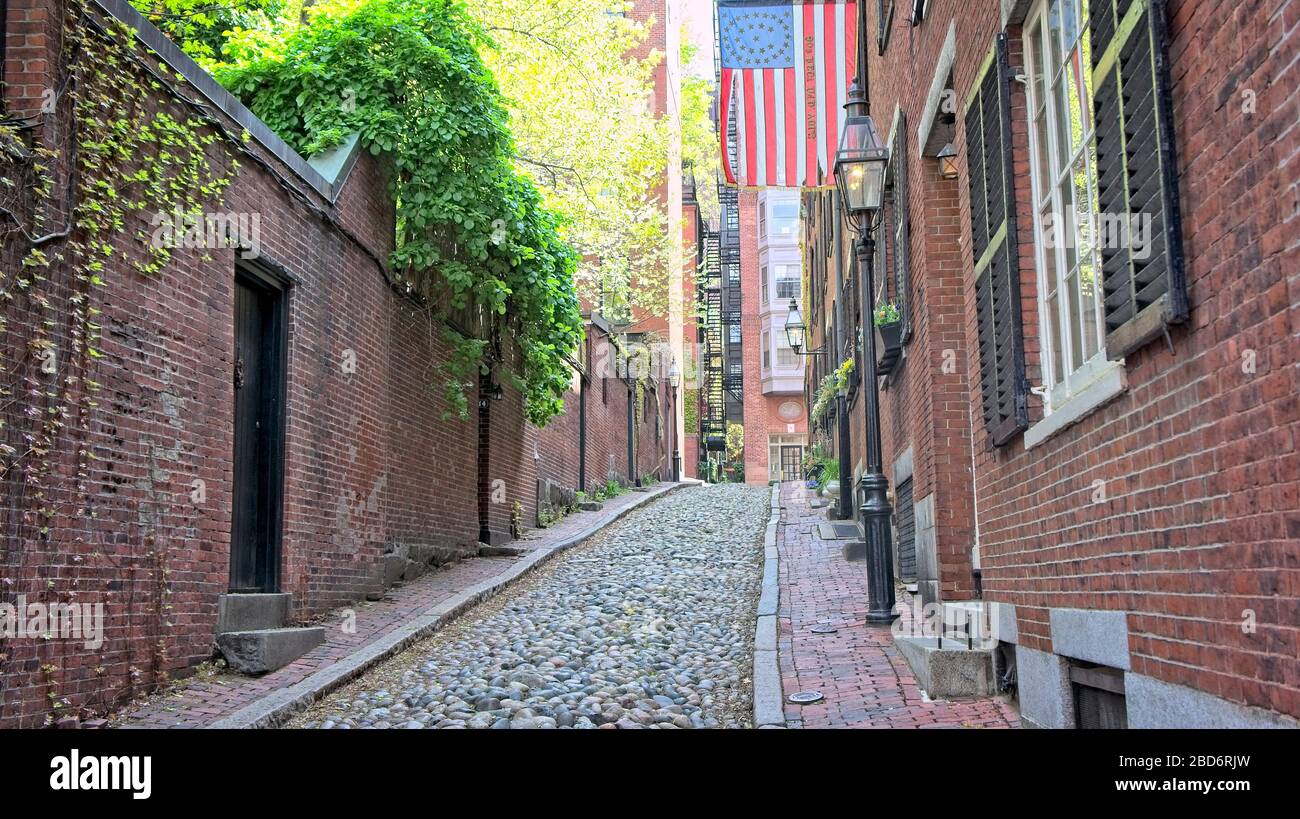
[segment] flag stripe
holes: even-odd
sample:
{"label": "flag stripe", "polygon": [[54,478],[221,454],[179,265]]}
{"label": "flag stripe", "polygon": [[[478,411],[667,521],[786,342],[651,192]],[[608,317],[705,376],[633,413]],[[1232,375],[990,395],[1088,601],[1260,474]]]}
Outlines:
{"label": "flag stripe", "polygon": [[838,76],[836,55],[837,51],[836,35],[842,36],[842,30],[837,29],[837,18],[836,9],[843,9],[839,4],[822,6],[824,20],[825,76],[821,109],[825,124],[825,143],[826,147],[822,167],[822,182],[828,175],[838,141],[836,128],[837,122],[835,104],[837,97]]}
{"label": "flag stripe", "polygon": [[792,117],[796,135],[796,184],[805,185],[808,148],[805,63],[803,56],[804,31],[805,15],[796,7],[794,11],[794,35],[796,43],[796,55],[794,73],[794,90],[796,100]]}
{"label": "flag stripe", "polygon": [[818,149],[820,130],[818,126],[818,106],[816,42],[817,38],[814,25],[814,8],[811,3],[803,6],[804,24],[804,45],[802,49],[803,61],[805,68],[805,131],[807,140],[805,166],[802,176],[802,185],[815,185]]}
{"label": "flag stripe", "polygon": [[720,129],[723,144],[721,153],[721,157],[726,181],[731,185],[737,184],[737,176],[736,169],[732,167],[730,152],[728,148],[730,127],[733,79],[734,69],[722,68],[721,73],[721,86],[719,99]]}
{"label": "flag stripe", "polygon": [[764,69],[763,73],[764,77],[763,89],[764,99],[764,132],[766,136],[764,143],[766,147],[765,155],[764,178],[766,184],[777,184],[777,166],[778,146],[780,138],[777,128],[774,73],[778,73],[778,69]]}
{"label": "flag stripe", "polygon": [[[729,127],[735,130],[734,152],[724,152],[724,173],[729,183],[742,186],[819,187],[828,183],[844,120],[848,86],[854,76],[858,35],[856,16],[857,0],[789,0],[789,6],[771,6],[730,0],[719,0],[719,35],[724,45],[720,99],[721,129],[726,140]],[[787,7],[791,17],[782,17]]]}
{"label": "flag stripe", "polygon": [[789,176],[787,171],[786,150],[788,145],[786,107],[786,68],[772,71],[773,89],[773,116],[775,171],[775,185],[782,187],[788,185]]}

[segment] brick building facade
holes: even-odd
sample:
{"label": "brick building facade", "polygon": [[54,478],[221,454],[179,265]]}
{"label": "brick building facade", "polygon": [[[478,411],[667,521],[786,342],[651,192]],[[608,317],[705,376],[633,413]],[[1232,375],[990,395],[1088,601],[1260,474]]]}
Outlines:
{"label": "brick building facade", "polygon": [[799,194],[789,191],[739,191],[741,251],[741,331],[744,368],[743,401],[745,440],[745,479],[748,484],[764,485],[774,480],[795,480],[802,477],[802,459],[807,440],[807,408],[804,396],[804,357],[791,350],[784,328],[790,300],[801,301]]}
{"label": "brick building facade", "polygon": [[[1025,723],[1060,728],[1120,719],[1129,726],[1292,725],[1300,713],[1300,503],[1297,317],[1297,98],[1294,59],[1300,5],[1293,0],[1240,4],[1146,0],[939,0],[867,5],[871,113],[891,149],[887,198],[879,219],[877,289],[904,309],[906,338],[898,365],[881,383],[885,471],[894,493],[897,573],[917,582],[924,600],[952,605],[981,598],[1002,644],[999,674],[1016,685]],[[831,196],[805,198],[814,333],[832,325],[837,300],[850,318],[858,312],[849,233]],[[854,477],[862,465],[862,402],[856,395],[851,412]],[[956,173],[945,173],[938,156],[950,145]],[[914,550],[915,574],[906,577],[904,548]]]}
{"label": "brick building facade", "polygon": [[[628,402],[633,386],[590,362],[606,331],[595,326],[576,382],[589,393],[580,423],[578,389],[566,397],[566,413],[541,431],[526,423],[522,397],[501,372],[493,396],[470,384],[468,420],[457,418],[439,385],[449,356],[428,309],[391,284],[384,268],[396,232],[384,161],[354,148],[305,161],[122,1],[100,0],[95,19],[120,18],[181,78],[144,104],[157,113],[212,116],[207,133],[249,131],[241,164],[219,207],[225,212],[260,214],[260,253],[248,260],[238,249],[176,250],[170,263],[154,276],[139,275],[128,262],[148,251],[129,229],[117,235],[91,304],[102,311],[100,353],[85,374],[103,385],[96,403],[72,386],[82,417],[55,436],[39,495],[16,469],[3,478],[0,602],[104,603],[103,645],[90,650],[77,640],[17,637],[0,640],[0,726],[39,726],[56,702],[69,711],[103,712],[212,656],[219,601],[233,586],[235,492],[238,385],[253,377],[280,378],[264,470],[271,482],[273,535],[257,558],[268,562],[261,589],[292,594],[291,622],[299,622],[382,591],[386,552],[421,546],[472,556],[481,540],[500,542],[537,522],[539,478],[576,491],[583,470],[588,484],[671,474],[671,391],[650,380],[635,418],[635,466],[627,464]],[[67,105],[43,111],[50,89],[59,89],[64,6],[53,0],[10,0],[5,21],[5,113],[28,123],[28,140],[53,150],[57,193],[67,180],[71,133]],[[37,388],[64,373],[46,373],[25,348],[26,331],[41,319],[34,301],[21,296],[5,301],[3,354],[20,367],[7,375],[6,390]],[[279,361],[254,363],[238,346],[249,314],[268,325],[267,347],[279,346]],[[4,441],[17,448],[38,423],[5,409]],[[60,264],[46,272],[50,293],[74,287]],[[5,245],[5,270],[15,269],[20,244],[11,231]],[[61,222],[69,204],[56,193],[49,224]],[[60,353],[72,342],[61,329],[51,339]],[[46,526],[36,516],[43,507],[57,510]]]}

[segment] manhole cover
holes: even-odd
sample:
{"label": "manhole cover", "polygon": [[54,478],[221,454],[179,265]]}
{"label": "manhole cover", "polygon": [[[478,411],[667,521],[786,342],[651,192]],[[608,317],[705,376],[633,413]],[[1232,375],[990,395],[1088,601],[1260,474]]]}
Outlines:
{"label": "manhole cover", "polygon": [[811,633],[818,634],[828,634],[837,633],[838,629],[834,626],[829,624],[819,624],[810,629]]}
{"label": "manhole cover", "polygon": [[823,700],[824,696],[821,692],[815,691],[800,691],[788,696],[788,701],[797,704],[810,704]]}

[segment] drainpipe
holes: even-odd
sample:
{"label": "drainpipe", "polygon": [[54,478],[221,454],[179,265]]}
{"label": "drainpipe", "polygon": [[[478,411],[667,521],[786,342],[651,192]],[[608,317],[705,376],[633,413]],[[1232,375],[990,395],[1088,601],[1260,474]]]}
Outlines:
{"label": "drainpipe", "polygon": [[579,411],[579,464],[578,491],[586,492],[586,463],[587,441],[587,416],[588,378],[586,373],[581,373],[580,378]]}
{"label": "drainpipe", "polygon": [[[839,479],[838,517],[842,520],[852,520],[854,516],[853,494],[851,468],[851,437],[847,396],[841,393],[837,398],[837,419],[839,462]],[[843,334],[845,323],[843,302],[845,293],[842,250],[843,234],[843,223],[839,216],[839,204],[833,200],[832,211],[835,215],[834,238],[834,249],[838,295],[836,299],[833,325],[835,358],[831,365],[837,367],[847,357]]]}
{"label": "drainpipe", "polygon": [[635,457],[635,394],[633,381],[629,379],[626,383],[628,388],[627,407],[627,456],[629,485],[639,486],[640,482],[637,476]]}

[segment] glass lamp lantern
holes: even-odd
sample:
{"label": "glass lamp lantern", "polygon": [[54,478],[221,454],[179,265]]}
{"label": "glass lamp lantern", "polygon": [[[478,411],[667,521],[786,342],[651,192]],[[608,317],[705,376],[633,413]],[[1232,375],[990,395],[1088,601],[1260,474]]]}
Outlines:
{"label": "glass lamp lantern", "polygon": [[854,113],[846,117],[843,133],[834,163],[834,174],[846,211],[855,216],[879,210],[883,202],[885,170],[889,159],[889,149],[883,145],[873,120],[869,115]]}

